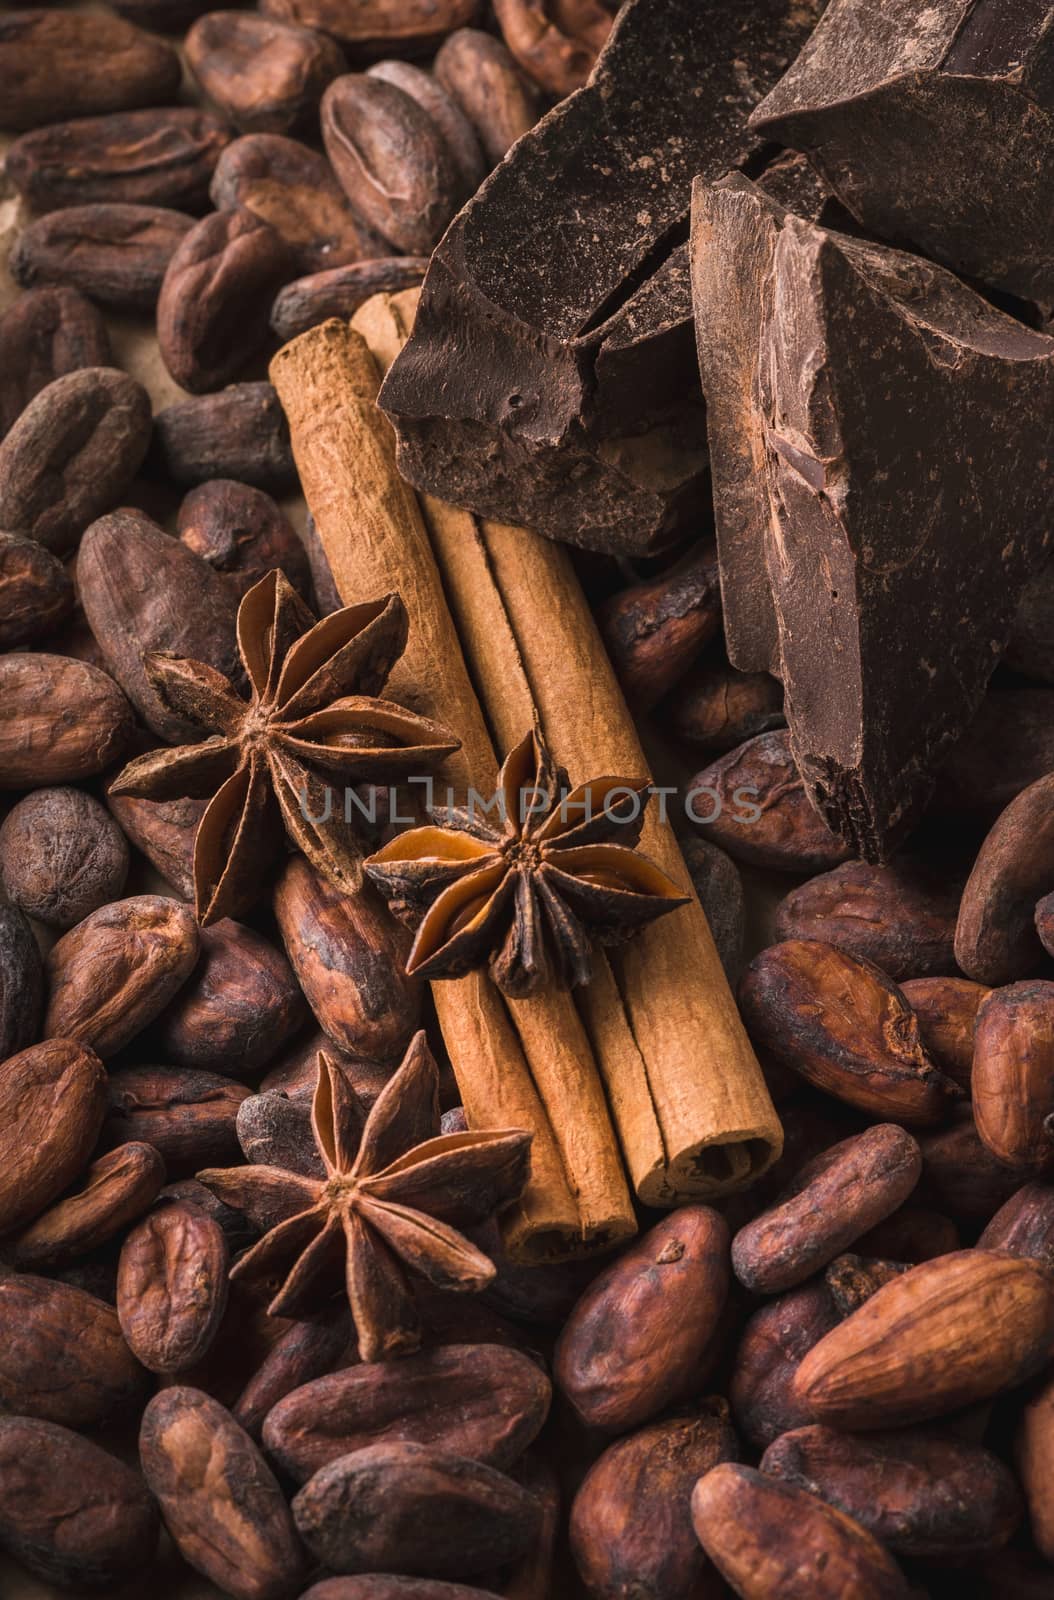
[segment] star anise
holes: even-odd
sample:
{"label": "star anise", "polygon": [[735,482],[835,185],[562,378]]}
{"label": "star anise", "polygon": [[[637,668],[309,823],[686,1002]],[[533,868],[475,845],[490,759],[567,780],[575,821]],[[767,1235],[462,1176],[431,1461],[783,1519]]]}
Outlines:
{"label": "star anise", "polygon": [[150,752],[126,766],[113,786],[113,792],[156,800],[212,797],[196,834],[194,870],[198,918],[203,925],[243,912],[260,894],[264,871],[282,847],[282,828],[325,877],[347,893],[360,888],[363,850],[350,819],[343,787],[361,782],[388,783],[430,771],[460,744],[446,729],[377,696],[406,645],[408,617],[398,595],[346,608],[317,621],[280,571],[273,571],[245,595],[238,612],[237,640],[251,688],[251,700],[243,699],[224,676],[208,665],[156,652],[144,658],[148,678],[166,706],[211,734],[200,743]]}
{"label": "star anise", "polygon": [[623,942],[644,925],[686,903],[686,897],[659,868],[636,851],[648,798],[649,781],[599,777],[569,792],[566,772],[556,767],[537,728],[512,751],[501,770],[496,801],[501,826],[494,826],[481,815],[482,807],[432,809],[432,824],[401,834],[365,861],[365,871],[387,897],[393,912],[417,928],[406,970],[428,978],[457,977],[489,960],[492,979],[506,993],[517,998],[535,993],[552,977],[562,988],[587,984],[592,976],[591,940],[607,945]]}
{"label": "star anise", "polygon": [[520,1195],[528,1178],[531,1134],[518,1130],[439,1134],[438,1073],[422,1031],[413,1040],[400,1067],[381,1092],[363,1125],[360,1104],[342,1068],[321,1053],[311,1124],[327,1176],[315,1179],[272,1167],[254,1166],[199,1172],[198,1179],[226,1203],[256,1219],[277,1223],[232,1267],[231,1278],[267,1285],[282,1281],[268,1308],[274,1316],[305,1316],[324,1306],[343,1276],[363,1361],[373,1361],[408,1353],[419,1347],[421,1331],[406,1271],[442,1290],[474,1293],[494,1279],[495,1265],[453,1226],[477,1223]]}

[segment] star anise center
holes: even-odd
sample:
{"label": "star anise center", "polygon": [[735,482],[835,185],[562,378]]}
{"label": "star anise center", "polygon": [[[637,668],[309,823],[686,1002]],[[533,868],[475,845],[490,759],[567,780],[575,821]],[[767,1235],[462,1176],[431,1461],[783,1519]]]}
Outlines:
{"label": "star anise center", "polygon": [[534,841],[520,837],[515,837],[504,846],[504,855],[510,868],[531,874],[537,872],[544,862],[544,854],[541,845]]}

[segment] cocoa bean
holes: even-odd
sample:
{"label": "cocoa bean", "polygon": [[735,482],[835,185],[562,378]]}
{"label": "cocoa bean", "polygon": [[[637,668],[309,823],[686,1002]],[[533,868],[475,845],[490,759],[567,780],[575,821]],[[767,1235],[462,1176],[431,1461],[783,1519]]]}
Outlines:
{"label": "cocoa bean", "polygon": [[540,1533],[541,1508],[531,1495],[495,1469],[448,1451],[404,1442],[370,1447],[347,1454],[319,1470],[297,1494],[292,1507],[297,1528],[312,1554],[335,1572],[375,1569],[456,1579],[486,1572],[520,1556]]}
{"label": "cocoa bean", "polygon": [[726,850],[734,859],[771,870],[805,873],[826,872],[849,858],[851,849],[827,829],[810,803],[792,756],[786,729],[762,735],[726,754],[691,778],[686,791],[686,813],[704,837]]}
{"label": "cocoa bean", "polygon": [[217,478],[231,478],[277,493],[295,487],[296,477],[287,423],[273,386],[266,382],[234,384],[216,394],[199,397],[165,408],[154,418],[158,461],[167,476],[178,484],[188,486]]}
{"label": "cocoa bean", "polygon": [[0,1232],[10,1231],[33,1219],[71,1183],[85,1166],[100,1130],[106,1106],[106,1075],[101,1063],[91,1050],[68,1038],[52,1038],[28,1047],[5,1061],[0,1079]]}
{"label": "cocoa bean", "polygon": [[903,980],[899,986],[916,1015],[921,1039],[926,1052],[944,1072],[965,1089],[969,1090],[973,1056],[975,1027],[978,1008],[991,991],[986,987],[961,978],[937,977]]}
{"label": "cocoa bean", "polygon": [[674,685],[717,632],[721,624],[721,599],[716,547],[707,542],[661,577],[631,586],[605,601],[598,614],[599,627],[621,685],[631,707],[640,713],[651,709]]}
{"label": "cocoa bean", "polygon": [[364,1109],[368,1111],[392,1074],[392,1064],[382,1064],[338,1050],[319,1028],[300,1039],[278,1060],[271,1066],[260,1082],[260,1092],[275,1091],[295,1098],[312,1095],[317,1080],[319,1051],[323,1051],[336,1058]]}
{"label": "cocoa bean", "polygon": [[278,232],[250,212],[236,211],[209,214],[186,234],[173,253],[164,276],[157,304],[157,338],[162,357],[173,378],[192,394],[216,391],[232,380],[268,341],[267,318],[275,293],[294,271],[288,248]]}
{"label": "cocoa bean", "polygon": [[914,1189],[922,1170],[922,1157],[915,1139],[894,1124],[882,1124],[833,1147],[802,1168],[786,1199],[737,1232],[732,1247],[732,1266],[739,1280],[754,1293],[776,1294],[800,1284],[841,1253],[871,1227],[894,1212]]}
{"label": "cocoa bean", "polygon": [[[0,902],[0,1062],[28,1047],[37,1039],[44,1001],[44,976],[43,961],[30,924],[18,904],[8,905]],[[0,827],[0,869],[3,864],[3,829]]]}
{"label": "cocoa bean", "polygon": [[740,673],[725,662],[702,665],[688,672],[665,709],[664,718],[675,737],[720,754],[735,748],[756,737],[784,727],[783,692],[779,681],[767,673]]}
{"label": "cocoa bean", "polygon": [[910,1269],[908,1264],[891,1260],[867,1259],[861,1255],[849,1253],[838,1257],[826,1268],[824,1278],[839,1316],[844,1318],[859,1308],[881,1287]]}
{"label": "cocoa bean", "polygon": [[811,1349],[838,1324],[839,1316],[825,1282],[819,1281],[785,1295],[764,1306],[749,1319],[740,1339],[729,1383],[729,1396],[736,1427],[755,1449],[761,1450],[782,1434],[811,1420],[807,1408],[794,1392],[793,1382],[798,1366]]}
{"label": "cocoa bean", "polygon": [[23,1417],[0,1417],[0,1543],[37,1577],[60,1586],[109,1592],[129,1578],[140,1577],[155,1555],[159,1532],[158,1511],[139,1475],[96,1444],[59,1425]]}
{"label": "cocoa bean", "polygon": [[721,1462],[736,1460],[739,1448],[723,1400],[704,1401],[698,1413],[655,1423],[610,1446],[591,1467],[574,1500],[570,1515],[570,1543],[576,1567],[590,1594],[601,1600],[621,1600],[634,1593],[659,1597],[693,1596],[703,1600],[712,1586],[712,1572],[693,1531],[690,1499],[696,1481]]}
{"label": "cocoa bean", "polygon": [[109,13],[27,10],[10,12],[0,20],[0,78],[6,85],[0,125],[17,131],[55,122],[69,116],[90,115],[164,103],[174,99],[181,77],[179,58],[170,47]]}
{"label": "cocoa bean", "polygon": [[283,1494],[255,1444],[218,1402],[197,1389],[176,1386],[156,1394],[145,1410],[140,1435],[140,1457],[144,1478],[159,1503],[164,1522],[184,1560],[235,1600],[287,1600],[303,1574],[303,1556]]}
{"label": "cocoa bean", "polygon": [[145,456],[151,429],[150,401],[142,386],[126,374],[110,368],[88,368],[58,377],[32,400],[0,445],[0,523],[7,530],[33,539],[60,553],[72,548],[89,523],[123,494]]}
{"label": "cocoa bean", "polygon": [[480,0],[363,0],[350,10],[342,0],[262,0],[260,9],[267,15],[299,23],[332,35],[349,46],[356,59],[368,58],[397,51],[399,55],[430,54],[448,32],[476,19]]}
{"label": "cocoa bean", "polygon": [[1004,659],[1007,665],[1015,671],[1049,684],[1054,682],[1054,563],[1049,563],[1029,584],[1020,599],[1013,632]]}
{"label": "cocoa bean", "polygon": [[194,898],[193,856],[196,831],[208,802],[203,800],[148,801],[121,795],[107,794],[107,803],[125,835],[145,856],[175,891],[178,899],[190,901]]}
{"label": "cocoa bean", "polygon": [[550,95],[560,99],[584,85],[608,36],[613,20],[610,13],[596,0],[559,0],[556,5],[535,0],[494,0],[495,15],[509,50],[522,69]]}
{"label": "cocoa bean", "polygon": [[293,857],[283,871],[275,892],[274,909],[287,954],[308,1002],[324,1032],[339,1049],[375,1060],[392,1060],[403,1053],[420,1021],[421,983],[405,976],[404,963],[410,945],[406,930],[387,915],[386,908],[368,887],[352,898],[335,889],[299,857]]}
{"label": "cocoa bean", "polygon": [[[228,1206],[196,1179],[186,1178],[167,1185],[161,1192],[161,1199],[193,1208],[216,1221],[222,1230],[232,1256],[257,1240],[258,1232],[241,1214]],[[245,1365],[251,1365],[252,1352],[247,1351]],[[228,1297],[228,1318],[230,1314],[231,1295]]]}
{"label": "cocoa bean", "polygon": [[321,1377],[281,1399],[265,1420],[262,1439],[270,1456],[300,1484],[334,1460],[374,1444],[404,1442],[440,1448],[500,1469],[509,1469],[538,1434],[550,1410],[551,1386],[535,1361],[515,1350],[486,1344],[454,1345],[420,1352],[397,1362],[361,1363]]}
{"label": "cocoa bean", "polygon": [[210,1073],[155,1066],[128,1068],[110,1075],[109,1106],[104,1133],[110,1144],[141,1140],[154,1146],[162,1156],[170,1172],[194,1171],[212,1165],[222,1166],[238,1158],[236,1123],[238,1108],[251,1091],[244,1086]]}
{"label": "cocoa bean", "polygon": [[271,1166],[317,1179],[324,1179],[326,1174],[314,1137],[311,1118],[313,1090],[291,1096],[275,1091],[251,1095],[238,1109],[237,1136],[242,1153],[249,1164]]}
{"label": "cocoa bean", "polygon": [[803,1360],[794,1379],[794,1394],[816,1421],[851,1430],[898,1426],[925,1421],[971,1405],[1020,1384],[1044,1366],[1054,1350],[1054,1280],[1037,1262],[976,1250],[965,1250],[922,1264],[878,1290],[860,1309],[826,1336]]}
{"label": "cocoa bean", "polygon": [[741,968],[746,934],[746,906],[742,878],[734,862],[719,847],[701,839],[692,838],[682,841],[682,851],[693,885],[704,911],[727,977],[733,983],[738,979]]}
{"label": "cocoa bean", "polygon": [[813,1493],[853,1518],[896,1554],[912,1558],[957,1560],[1006,1544],[1022,1518],[1021,1498],[1012,1474],[991,1451],[923,1431],[851,1437],[818,1424],[789,1432],[769,1446],[761,1462],[762,1473]]}
{"label": "cocoa bean", "polygon": [[794,940],[773,946],[754,959],[739,986],[740,1006],[753,1043],[817,1087],[872,1115],[922,1126],[940,1120],[961,1091],[938,1071],[923,1050],[915,1017],[898,987],[873,964],[819,941]]}
{"label": "cocoa bean", "polygon": [[143,1143],[131,1143],[120,1146],[91,1164],[77,1189],[46,1210],[13,1240],[14,1259],[21,1268],[64,1263],[99,1248],[139,1216],[154,1202],[165,1181],[165,1166],[157,1151]]}
{"label": "cocoa bean", "polygon": [[964,974],[993,987],[1027,977],[1044,963],[1045,955],[1034,925],[1035,904],[1054,879],[1054,773],[1049,773],[1019,794],[1000,816],[985,839],[963,893],[955,939],[955,955]]}
{"label": "cocoa bean", "polygon": [[1028,1172],[1009,1167],[997,1159],[980,1139],[971,1113],[967,1108],[946,1130],[918,1139],[923,1156],[923,1177],[921,1189],[926,1198],[954,1217],[972,1221],[987,1222],[1030,1176]]}
{"label": "cocoa bean", "polygon": [[1054,769],[1054,723],[1051,718],[1054,695],[1049,689],[1018,689],[988,692],[967,735],[958,742],[938,778],[932,809],[985,819],[990,824],[1021,791]]}
{"label": "cocoa bean", "polygon": [[487,32],[470,27],[461,27],[449,34],[436,55],[434,70],[437,79],[463,111],[475,129],[489,163],[495,165],[500,162],[513,143],[534,125],[539,115],[536,94],[522,79],[506,46]]}
{"label": "cocoa bean", "polygon": [[228,479],[214,479],[193,489],[184,497],[178,512],[178,530],[181,541],[194,553],[230,580],[240,598],[270,571],[279,567],[293,586],[308,600],[311,594],[310,566],[303,544],[274,500],[260,489]]}
{"label": "cocoa bean", "polygon": [[193,108],[173,107],[124,112],[58,123],[23,135],[8,150],[5,165],[8,175],[29,205],[39,212],[86,204],[115,202],[196,211],[206,203],[210,178],[220,153],[231,137],[229,129],[215,115]]}
{"label": "cocoa bean", "polygon": [[21,286],[60,285],[75,287],[102,305],[125,311],[153,311],[171,258],[194,225],[192,218],[179,211],[162,207],[117,203],[72,206],[37,219],[22,232],[8,260],[11,274]]}
{"label": "cocoa bean", "polygon": [[377,63],[368,69],[367,76],[378,78],[393,85],[415,100],[437,126],[459,170],[467,193],[473,193],[487,175],[488,165],[475,130],[465,113],[434,75],[402,60],[388,60]]}
{"label": "cocoa bean", "polygon": [[235,1420],[259,1443],[266,1416],[286,1397],[351,1359],[354,1340],[346,1311],[339,1311],[327,1318],[293,1323],[274,1345],[245,1387],[232,1410]]}
{"label": "cocoa bean", "polygon": [[338,78],[326,91],[321,104],[321,127],[327,155],[356,215],[396,247],[396,254],[428,256],[469,191],[441,131],[416,101],[390,83],[355,73]]}
{"label": "cocoa bean", "polygon": [[418,256],[397,256],[365,260],[332,268],[288,283],[278,293],[271,309],[270,326],[277,338],[285,342],[332,317],[349,319],[366,300],[378,293],[395,294],[421,284],[429,258]]}
{"label": "cocoa bean", "polygon": [[49,551],[34,540],[0,533],[0,649],[4,650],[35,643],[57,628],[72,614],[74,607],[73,586],[60,561]]}
{"label": "cocoa bean", "polygon": [[117,1285],[117,1312],[126,1342],[139,1361],[149,1370],[166,1376],[184,1372],[203,1359],[215,1338],[227,1304],[229,1253],[221,1227],[199,1210],[177,1204],[164,1205],[136,1225],[124,1241],[119,1263]]}
{"label": "cocoa bean", "polygon": [[620,1432],[651,1419],[661,1408],[687,1393],[706,1346],[719,1321],[729,1291],[728,1227],[716,1211],[698,1205],[685,1207],[650,1230],[595,1278],[570,1314],[554,1352],[554,1380],[587,1425]]}
{"label": "cocoa bean", "polygon": [[1013,984],[990,994],[981,1004],[977,1016],[972,1084],[974,1117],[979,1136],[996,1158],[1017,1168],[1046,1169],[1054,1159],[1054,983],[1039,980]]}
{"label": "cocoa bean", "polygon": [[1047,1562],[1054,1561],[1054,1380],[1047,1379],[1024,1407],[1015,1441],[1015,1458],[1018,1474],[1026,1497],[1032,1536],[1037,1549]]}
{"label": "cocoa bean", "polygon": [[111,671],[154,734],[169,742],[201,738],[201,728],[166,708],[147,675],[144,659],[150,652],[163,652],[204,662],[237,682],[242,678],[236,643],[237,592],[203,561],[139,512],[119,511],[95,521],[83,538],[77,564],[77,581],[82,607]]}
{"label": "cocoa bean", "polygon": [[778,939],[811,939],[824,941],[874,963],[896,982],[909,977],[953,976],[957,970],[953,945],[962,884],[948,870],[917,859],[903,858],[883,867],[860,862],[848,862],[792,890],[777,910],[775,929]]}
{"label": "cocoa bean", "polygon": [[120,759],[129,747],[133,731],[132,709],[122,692],[108,675],[82,662],[58,655],[15,653],[0,656],[0,788],[18,789],[65,783],[93,776]]}
{"label": "cocoa bean", "polygon": [[692,1518],[696,1534],[710,1559],[743,1600],[792,1600],[807,1594],[817,1600],[839,1600],[851,1594],[855,1600],[909,1600],[911,1590],[890,1554],[857,1522],[814,1495],[743,1466],[722,1463],[700,1480],[692,1494]]}
{"label": "cocoa bean", "polygon": [[178,902],[158,896],[143,895],[105,905],[68,932],[54,946],[45,963],[50,995],[43,1025],[46,1035],[80,1039],[105,1058],[116,1053],[154,1019],[186,980],[196,963],[199,945],[198,928],[190,911]]}
{"label": "cocoa bean", "polygon": [[[30,290],[17,297],[0,319],[0,437],[6,434],[31,401],[55,379],[82,368],[113,367],[109,336],[101,312],[77,289],[59,287]],[[5,604],[0,613],[6,620],[10,615]],[[0,642],[4,642],[4,621],[0,626]]]}
{"label": "cocoa bean", "polygon": [[245,12],[215,10],[197,19],[184,39],[187,61],[202,90],[240,131],[282,134],[309,120],[317,110],[322,93],[331,81],[347,70],[343,52],[333,40],[307,27]]}
{"label": "cocoa bean", "polygon": [[115,1309],[98,1298],[70,1285],[26,1273],[0,1278],[0,1409],[9,1414],[34,1417],[73,1428],[88,1428],[126,1416],[143,1403],[149,1379],[124,1342]]}
{"label": "cocoa bean", "polygon": [[1014,1256],[1037,1260],[1054,1272],[1054,1186],[1037,1181],[1023,1186],[1000,1208],[988,1223],[978,1241],[979,1250],[1003,1251]]}
{"label": "cocoa bean", "polygon": [[16,803],[0,826],[0,881],[8,898],[30,916],[52,927],[65,930],[121,895],[128,872],[129,854],[124,835],[103,806],[85,791],[71,788],[40,788]]}

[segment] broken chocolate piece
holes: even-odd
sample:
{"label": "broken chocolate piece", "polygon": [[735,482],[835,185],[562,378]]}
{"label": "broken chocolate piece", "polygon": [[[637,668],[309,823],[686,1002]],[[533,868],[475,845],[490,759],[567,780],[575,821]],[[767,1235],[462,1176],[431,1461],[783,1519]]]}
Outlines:
{"label": "broken chocolate piece", "polygon": [[1054,11],[1046,0],[835,0],[791,69],[755,112],[750,123],[757,133],[807,152],[852,214],[884,238],[915,245],[954,268],[1051,310],[1054,306],[1054,209],[1051,205],[1051,172],[1054,167]]}
{"label": "broken chocolate piece", "polygon": [[659,548],[701,508],[705,459],[703,412],[693,357],[685,251],[691,179],[699,171],[714,179],[756,153],[743,121],[820,14],[821,1],[754,0],[732,8],[721,0],[632,0],[622,10],[589,84],[560,104],[523,138],[451,225],[431,261],[412,338],[386,378],[380,400],[399,432],[399,468],[412,483],[473,511],[528,525],[553,538],[619,554]]}
{"label": "broken chocolate piece", "polygon": [[[702,370],[710,404],[710,436],[726,610],[735,593],[743,613],[759,607],[747,652],[741,634],[733,643],[737,666],[773,667],[782,678],[795,758],[812,800],[830,828],[868,860],[882,860],[913,823],[931,791],[935,771],[974,714],[1007,641],[1023,586],[1043,562],[1050,540],[1047,485],[1054,442],[1054,342],[997,311],[944,269],[890,248],[826,231],[786,213],[737,176],[715,187],[697,184],[693,261]],[[766,608],[762,561],[772,596]]]}

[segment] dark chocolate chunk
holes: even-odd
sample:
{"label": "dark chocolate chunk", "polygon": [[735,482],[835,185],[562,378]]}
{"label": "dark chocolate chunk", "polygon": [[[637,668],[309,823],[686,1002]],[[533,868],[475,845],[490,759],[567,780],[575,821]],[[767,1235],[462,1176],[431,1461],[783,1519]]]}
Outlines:
{"label": "dark chocolate chunk", "polygon": [[1054,208],[1051,204],[1051,172],[1054,167],[1054,14],[1047,0],[835,0],[791,69],[755,112],[750,124],[761,135],[807,152],[852,214],[882,237],[914,244],[948,265],[1044,307],[1054,309]]}

